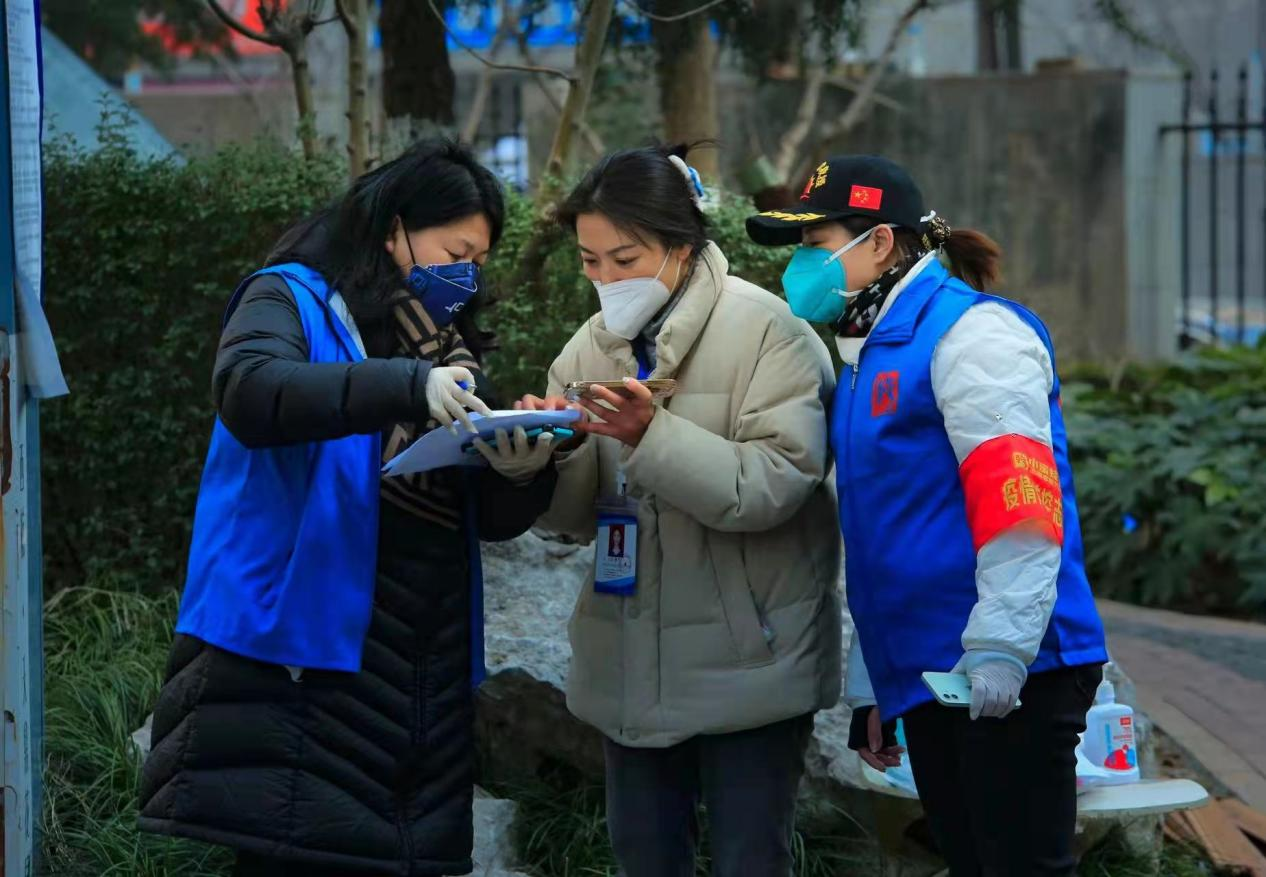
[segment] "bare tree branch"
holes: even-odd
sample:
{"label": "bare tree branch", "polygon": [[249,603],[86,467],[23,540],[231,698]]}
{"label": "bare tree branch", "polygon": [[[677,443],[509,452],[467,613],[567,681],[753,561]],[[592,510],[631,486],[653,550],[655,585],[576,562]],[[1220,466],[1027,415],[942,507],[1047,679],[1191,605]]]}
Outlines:
{"label": "bare tree branch", "polygon": [[[606,147],[602,139],[587,122],[582,119],[577,123],[579,132],[595,155],[600,156],[606,152]],[[549,103],[555,112],[561,115],[563,104],[559,97],[548,87],[542,77],[536,76],[531,79]],[[524,31],[517,31],[516,39],[521,57],[529,64],[536,64],[532,50],[528,43],[528,33]]]}
{"label": "bare tree branch", "polygon": [[[823,84],[856,94],[860,91],[862,83],[842,76],[827,76]],[[876,104],[890,110],[900,113],[908,111],[908,105],[877,91],[872,94],[871,100]]]}
{"label": "bare tree branch", "polygon": [[844,112],[836,121],[821,130],[820,139],[825,142],[835,139],[852,130],[861,120],[873,101],[879,83],[887,71],[887,67],[911,22],[923,11],[932,5],[933,0],[914,0],[895,23],[881,52],[857,88],[854,98]]}
{"label": "bare tree branch", "polygon": [[367,104],[368,86],[368,70],[366,36],[369,20],[369,0],[336,0],[337,9],[348,39],[348,109],[347,116],[349,124],[347,149],[349,157],[349,169],[352,177],[358,177],[367,170],[370,157],[370,127]]}
{"label": "bare tree branch", "polygon": [[342,21],[343,26],[350,36],[356,25],[352,16],[347,7],[346,0],[335,0],[337,19]]}
{"label": "bare tree branch", "polygon": [[824,66],[815,66],[808,73],[795,119],[781,138],[773,164],[779,179],[785,181],[789,179],[801,149],[813,126],[817,115],[823,85],[826,79],[826,71]]}
{"label": "bare tree branch", "polygon": [[[465,121],[461,129],[460,140],[471,144],[475,139],[491,90],[492,80],[497,71],[490,67],[483,68]],[[503,45],[513,32],[517,19],[512,10],[509,0],[501,0],[499,8],[500,20],[489,49],[489,58],[495,58]]]}
{"label": "bare tree branch", "polygon": [[683,13],[667,16],[654,14],[642,8],[636,0],[625,0],[638,14],[651,20],[663,23],[674,23],[702,13],[730,1],[731,0],[712,0],[695,9]]}
{"label": "bare tree branch", "polygon": [[541,192],[545,204],[552,204],[555,193],[546,189],[558,182],[570,153],[572,134],[584,117],[614,9],[614,0],[591,0],[587,15],[584,35],[578,44],[576,55],[577,77],[571,80],[546,166],[547,181]]}
{"label": "bare tree branch", "polygon": [[[592,152],[599,157],[607,151],[604,141],[588,123],[582,120],[578,125],[579,132]],[[534,77],[533,81],[556,112],[561,114],[563,105],[558,96],[554,94],[540,77]]]}
{"label": "bare tree branch", "polygon": [[208,7],[227,27],[248,39],[275,47],[280,48],[282,43],[274,36],[252,29],[239,21],[224,9],[217,0],[206,0]]}
{"label": "bare tree branch", "polygon": [[571,151],[573,135],[582,123],[613,14],[615,0],[591,0],[584,22],[584,30],[576,49],[576,78],[570,81],[566,98],[560,114],[550,152],[545,167],[545,176],[538,187],[537,202],[540,207],[533,230],[525,246],[512,282],[515,294],[534,299],[541,289],[543,267],[551,241],[557,240],[558,226],[549,219],[560,195],[561,176]]}
{"label": "bare tree branch", "polygon": [[449,27],[443,16],[436,6],[434,0],[427,0],[428,6],[444,29],[457,45],[485,66],[495,70],[512,71],[555,76],[573,82],[575,78],[571,73],[555,68],[526,65],[500,64],[489,60],[464,43]]}

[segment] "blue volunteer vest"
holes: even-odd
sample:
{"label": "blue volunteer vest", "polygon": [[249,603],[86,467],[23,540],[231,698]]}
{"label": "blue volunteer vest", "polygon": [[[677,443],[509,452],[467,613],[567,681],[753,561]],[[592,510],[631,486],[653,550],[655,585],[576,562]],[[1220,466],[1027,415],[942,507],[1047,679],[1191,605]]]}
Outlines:
{"label": "blue volunteer vest", "polygon": [[[1055,360],[1048,330],[1034,314],[1017,304],[976,292],[933,261],[900,293],[864,345],[856,370],[845,370],[838,384],[831,416],[831,440],[837,466],[841,525],[845,543],[848,601],[882,716],[888,721],[934,699],[920,680],[924,671],[949,671],[962,655],[961,636],[976,601],[976,555],[957,461],[930,383],[932,355],[940,339],[971,306],[989,300],[1006,304],[1035,330]],[[1063,499],[1064,541],[1055,608],[1030,673],[1107,661],[1104,634],[1085,571],[1081,534],[1056,377],[1050,400],[1053,447]]]}
{"label": "blue volunteer vest", "polygon": [[[263,661],[316,669],[358,671],[371,616],[377,560],[381,436],[374,434],[262,449],[247,449],[216,419],[199,493],[186,581],[176,630],[232,652]],[[348,330],[328,305],[332,292],[321,275],[304,265],[293,263],[265,268],[242,283],[229,304],[226,323],[252,277],[269,274],[283,278],[295,299],[313,363],[349,363],[363,359]],[[483,614],[480,560],[472,499],[466,506],[466,533],[471,572],[472,677],[475,685],[483,679]]]}

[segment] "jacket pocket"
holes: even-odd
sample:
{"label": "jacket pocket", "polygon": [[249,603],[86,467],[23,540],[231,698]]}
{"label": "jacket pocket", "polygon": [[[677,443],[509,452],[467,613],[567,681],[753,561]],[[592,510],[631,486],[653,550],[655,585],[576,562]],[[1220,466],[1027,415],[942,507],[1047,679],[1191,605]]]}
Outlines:
{"label": "jacket pocket", "polygon": [[773,663],[774,655],[751,588],[746,567],[743,562],[742,543],[743,535],[708,531],[707,536],[710,555],[717,583],[724,618],[740,665],[757,666]]}

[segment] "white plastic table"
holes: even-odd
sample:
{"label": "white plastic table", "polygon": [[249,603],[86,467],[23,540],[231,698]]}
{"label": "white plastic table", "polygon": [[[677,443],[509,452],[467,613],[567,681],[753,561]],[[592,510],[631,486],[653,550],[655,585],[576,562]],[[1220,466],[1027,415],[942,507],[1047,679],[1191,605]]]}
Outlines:
{"label": "white plastic table", "polygon": [[[1188,779],[1143,780],[1131,784],[1093,788],[1078,796],[1078,817],[1089,819],[1113,819],[1124,820],[1138,817],[1199,808],[1209,803],[1209,794],[1200,784]],[[916,801],[918,797],[905,789],[892,786],[882,773],[863,762],[862,767],[863,775],[870,789],[879,793]]]}
{"label": "white plastic table", "polygon": [[[1116,823],[1125,826],[1124,840],[1138,855],[1153,856],[1159,851],[1162,818],[1165,813],[1199,808],[1210,802],[1210,794],[1198,783],[1185,779],[1141,780],[1133,784],[1093,788],[1078,796],[1079,837],[1084,850],[1090,846]],[[867,787],[882,796],[906,801],[898,810],[888,809],[888,819],[903,821],[914,818],[917,796],[905,789],[893,786],[882,773],[862,762],[862,773]],[[890,877],[929,873],[918,865],[909,867],[898,859],[886,858],[883,872]],[[898,831],[883,832],[881,824],[880,844],[886,853],[895,853],[904,836],[904,825],[897,825]],[[893,846],[885,844],[885,835]]]}

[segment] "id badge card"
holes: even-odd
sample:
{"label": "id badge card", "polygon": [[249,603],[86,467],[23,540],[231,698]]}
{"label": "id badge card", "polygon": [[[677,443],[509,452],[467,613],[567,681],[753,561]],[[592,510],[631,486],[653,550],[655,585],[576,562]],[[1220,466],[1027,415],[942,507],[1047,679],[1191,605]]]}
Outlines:
{"label": "id badge card", "polygon": [[629,597],[636,591],[637,538],[638,534],[637,502],[626,497],[617,497],[600,501],[597,507],[597,532],[595,540],[595,565],[594,586],[595,592]]}

